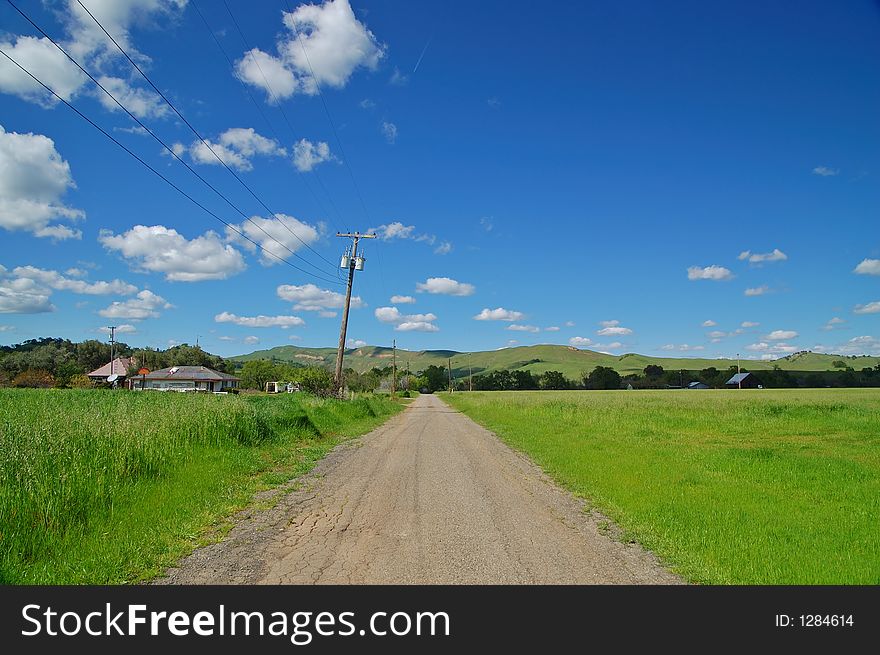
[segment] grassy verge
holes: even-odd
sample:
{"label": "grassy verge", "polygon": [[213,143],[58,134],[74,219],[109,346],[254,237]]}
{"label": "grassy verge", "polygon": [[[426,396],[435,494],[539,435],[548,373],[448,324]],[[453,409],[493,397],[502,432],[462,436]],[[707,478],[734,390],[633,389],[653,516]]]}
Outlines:
{"label": "grassy verge", "polygon": [[559,483],[588,500],[620,525],[628,538],[635,539],[659,555],[664,562],[693,582],[720,584],[880,584],[880,391],[842,390],[462,393],[444,396],[445,400],[499,435],[505,442],[526,453]]}
{"label": "grassy verge", "polygon": [[348,402],[293,395],[247,397],[89,391],[0,390],[0,584],[126,583],[146,579],[160,573],[194,547],[223,533],[225,517],[248,503],[256,491],[272,487],[305,472],[340,441],[376,427],[403,407],[387,398],[371,397]]}

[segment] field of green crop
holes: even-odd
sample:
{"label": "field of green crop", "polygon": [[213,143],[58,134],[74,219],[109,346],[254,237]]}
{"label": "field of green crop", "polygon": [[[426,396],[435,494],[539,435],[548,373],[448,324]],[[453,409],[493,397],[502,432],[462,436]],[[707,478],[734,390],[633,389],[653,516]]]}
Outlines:
{"label": "field of green crop", "polygon": [[836,390],[516,392],[457,393],[443,396],[448,402],[491,430],[513,447],[526,453],[554,479],[583,498],[622,527],[624,538],[636,540],[657,554],[664,563],[693,582],[717,584],[880,584],[880,389]]}
{"label": "field of green crop", "polygon": [[196,545],[223,531],[222,519],[249,501],[256,490],[271,487],[304,472],[345,437],[369,431],[402,407],[382,395],[345,402],[297,395],[243,397],[164,393],[133,393],[92,390],[34,390],[0,389],[0,583],[120,583],[144,579],[159,573]]}

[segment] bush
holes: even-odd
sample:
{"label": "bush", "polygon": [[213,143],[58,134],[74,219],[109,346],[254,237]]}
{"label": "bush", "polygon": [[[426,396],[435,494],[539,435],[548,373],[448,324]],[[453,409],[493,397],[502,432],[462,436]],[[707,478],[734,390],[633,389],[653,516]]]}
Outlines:
{"label": "bush", "polygon": [[78,375],[73,375],[68,382],[69,388],[82,389],[92,388],[94,385],[93,381],[85,375],[82,374]]}
{"label": "bush", "polygon": [[38,369],[28,369],[15,376],[12,381],[12,386],[20,388],[50,388],[54,387],[56,382],[54,376],[46,370]]}

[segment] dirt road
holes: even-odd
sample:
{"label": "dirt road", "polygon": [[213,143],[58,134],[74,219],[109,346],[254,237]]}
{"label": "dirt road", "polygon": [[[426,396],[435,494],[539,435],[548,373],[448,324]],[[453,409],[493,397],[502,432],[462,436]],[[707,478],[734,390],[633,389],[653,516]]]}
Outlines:
{"label": "dirt road", "polygon": [[682,582],[660,566],[652,555],[635,545],[624,545],[604,535],[599,518],[583,512],[583,504],[551,482],[535,465],[500,442],[498,438],[432,395],[421,395],[406,410],[372,433],[337,448],[306,477],[289,486],[273,509],[243,513],[225,541],[195,551],[158,583],[269,583],[478,583],[677,583]]}

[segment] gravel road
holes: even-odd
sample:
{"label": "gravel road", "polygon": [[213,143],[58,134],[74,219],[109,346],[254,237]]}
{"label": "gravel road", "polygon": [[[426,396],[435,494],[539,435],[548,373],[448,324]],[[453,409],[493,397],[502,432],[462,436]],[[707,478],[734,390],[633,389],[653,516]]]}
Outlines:
{"label": "gravel road", "polygon": [[235,526],[224,541],[195,551],[156,583],[163,584],[323,583],[482,584],[524,583],[539,584],[675,584],[683,581],[660,566],[655,557],[637,545],[621,543],[610,537],[602,517],[584,511],[583,503],[557,486],[525,457],[511,450],[492,434],[433,395],[421,395],[402,413],[369,434],[339,446],[308,475],[281,488],[273,509],[244,511],[235,518]]}

